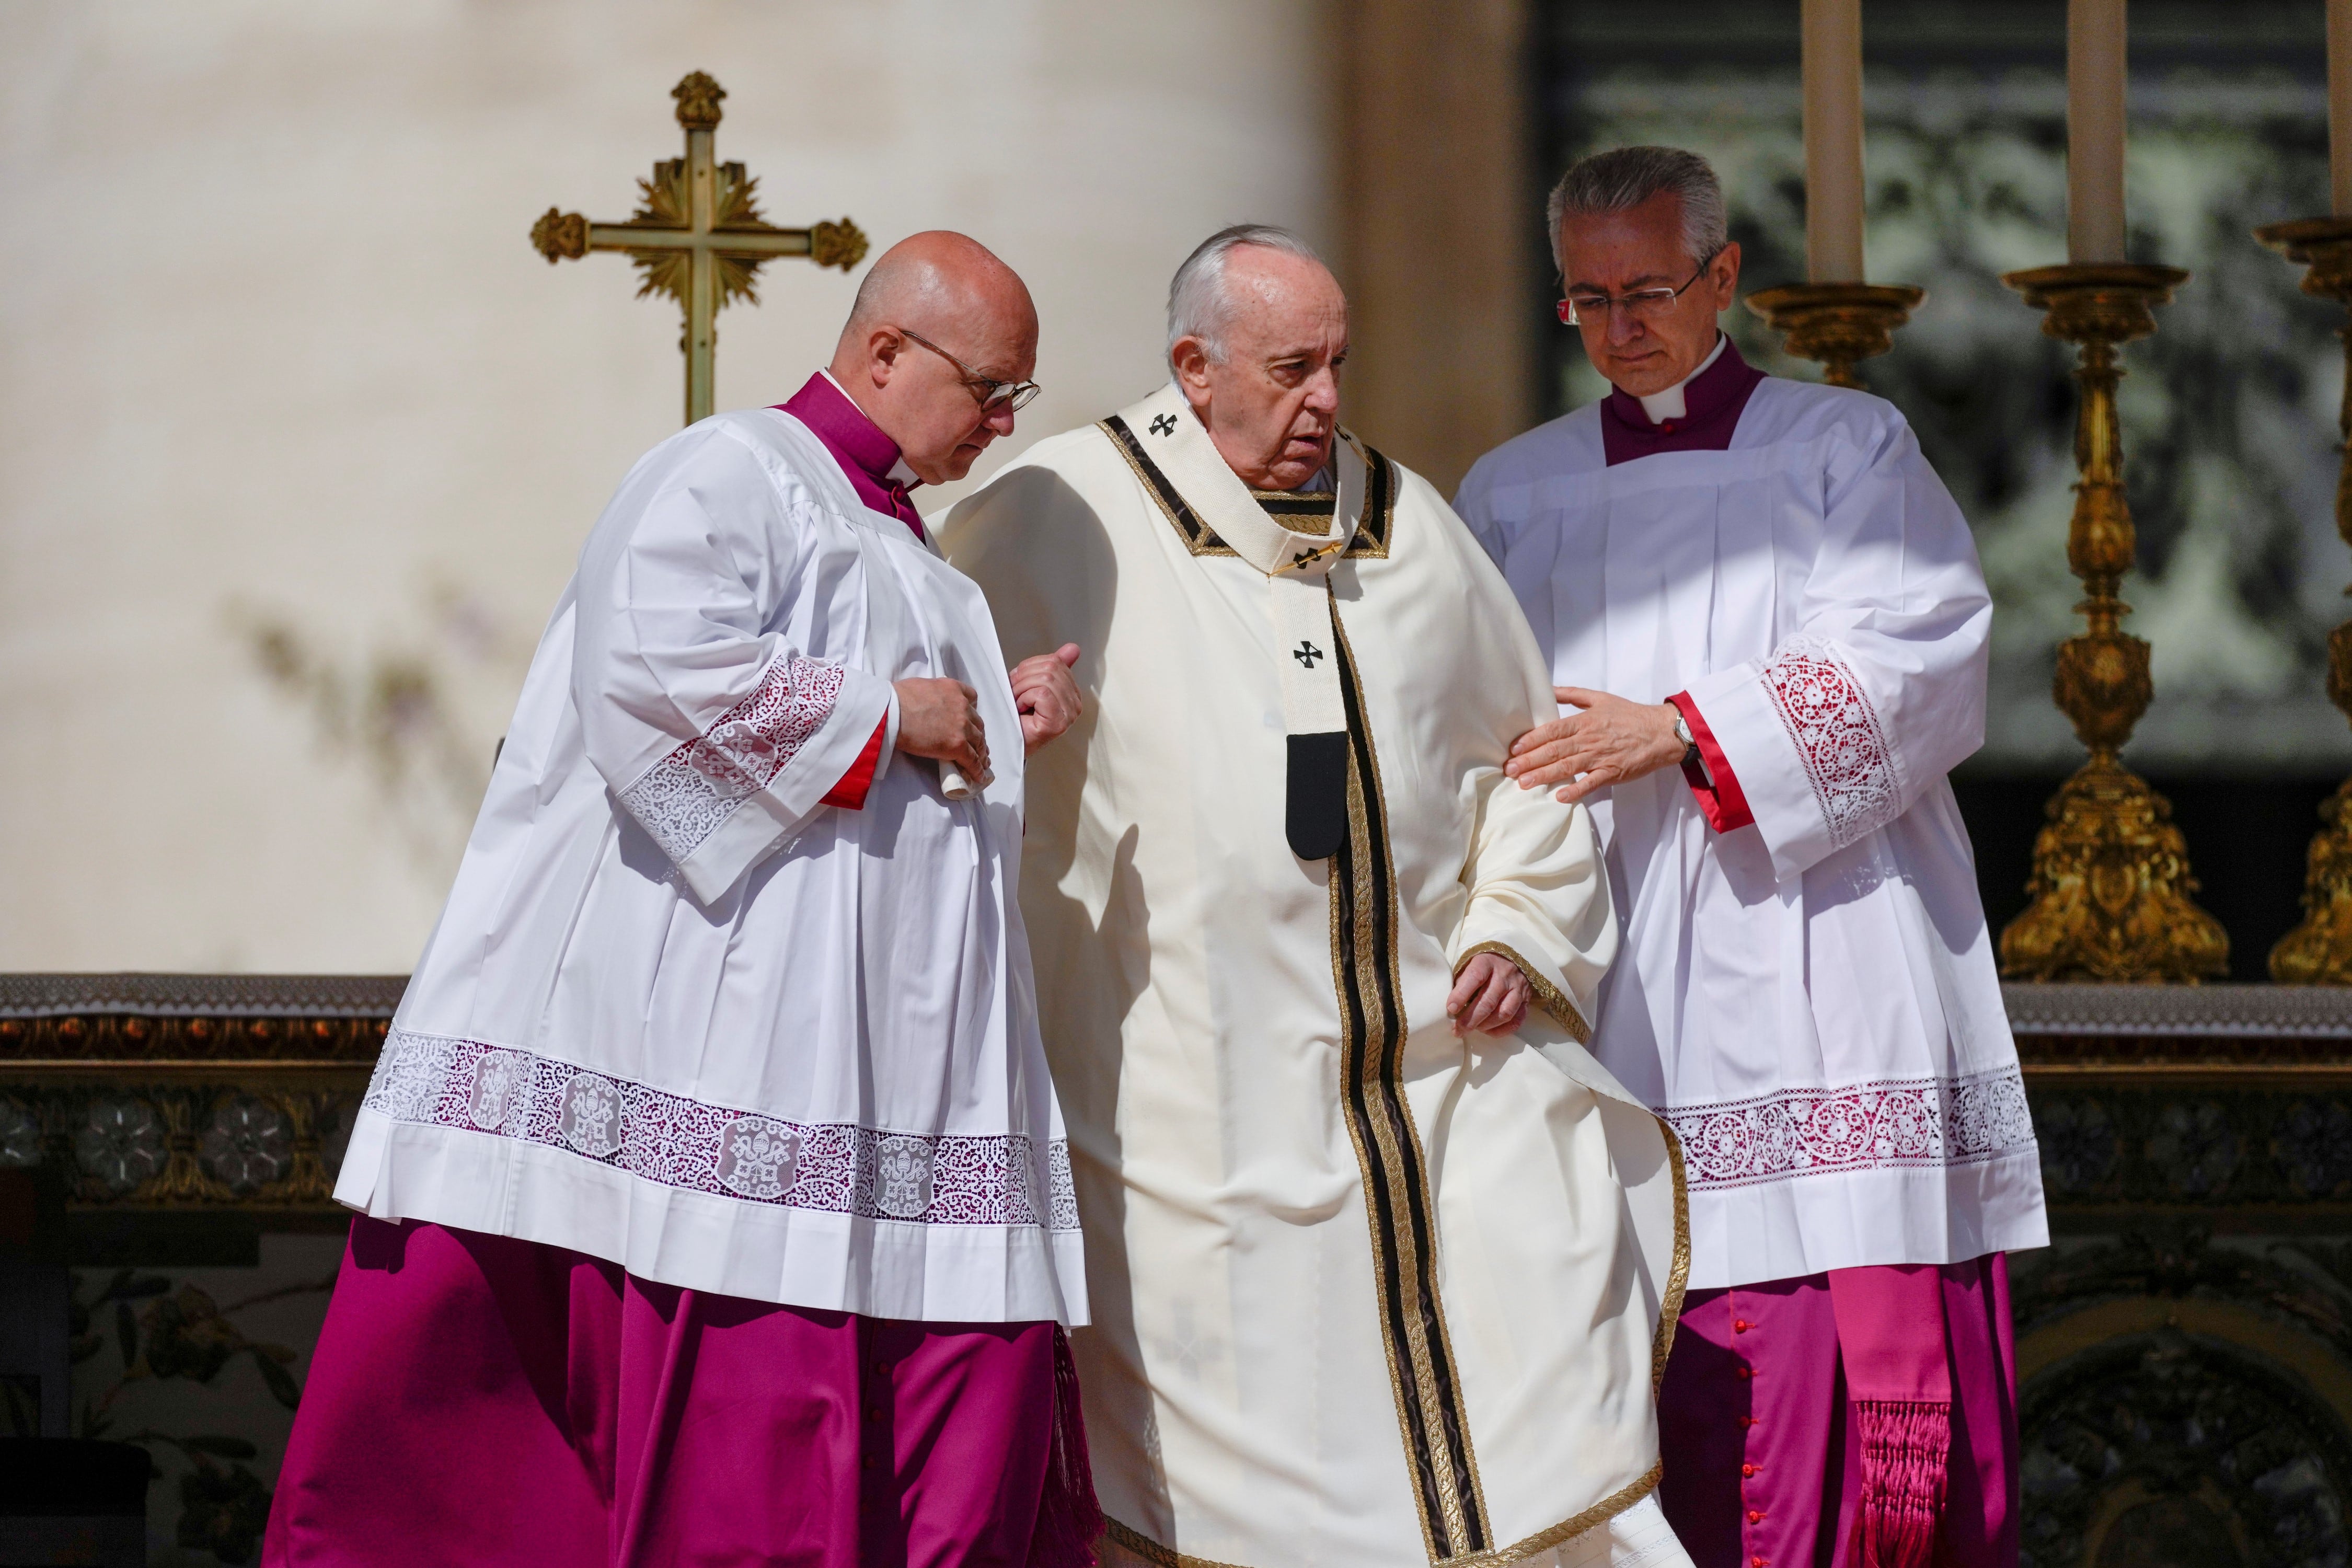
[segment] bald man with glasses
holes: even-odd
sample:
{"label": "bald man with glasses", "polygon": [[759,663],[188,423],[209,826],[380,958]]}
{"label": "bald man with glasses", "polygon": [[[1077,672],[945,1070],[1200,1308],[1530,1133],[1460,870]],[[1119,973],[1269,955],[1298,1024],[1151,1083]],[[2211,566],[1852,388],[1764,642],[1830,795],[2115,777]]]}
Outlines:
{"label": "bald man with glasses", "polygon": [[1625,945],[1599,997],[1592,1052],[1675,1129],[1688,1160],[1691,1287],[1660,1394],[1664,1511],[1699,1568],[2014,1564],[2019,1554],[2016,1393],[2004,1254],[2048,1241],[2037,1152],[1964,826],[1945,775],[1982,742],[1990,602],[1967,524],[1895,407],[1865,393],[1766,376],[1747,364],[1717,324],[1734,301],[1740,261],[1714,171],[1692,153],[1642,146],[1598,153],[1568,170],[1548,216],[1565,287],[1559,312],[1613,390],[1486,456],[1465,479],[1455,507],[1505,574],[1547,654],[1565,715],[1519,738],[1507,772],[1593,809]]}
{"label": "bald man with glasses", "polygon": [[266,1563],[796,1564],[811,1568],[1085,1568],[1098,1528],[1066,1330],[1089,1314],[1067,1143],[1041,1042],[1018,902],[1024,758],[1076,717],[1069,647],[1007,672],[981,591],[940,557],[907,497],[910,487],[961,478],[1033,395],[1038,319],[1018,276],[968,237],[929,232],[893,247],[866,279],[832,363],[784,405],[706,418],[642,458],[595,524],[533,662],[448,903],[411,980],[353,1129],[335,1195],[357,1215],[271,1507]]}

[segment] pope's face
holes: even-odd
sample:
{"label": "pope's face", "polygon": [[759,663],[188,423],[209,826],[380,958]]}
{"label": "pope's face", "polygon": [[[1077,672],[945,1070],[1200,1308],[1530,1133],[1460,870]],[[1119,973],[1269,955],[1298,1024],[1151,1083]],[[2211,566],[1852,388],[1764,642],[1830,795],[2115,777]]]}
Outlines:
{"label": "pope's face", "polygon": [[1579,329],[1590,360],[1612,384],[1636,398],[1661,392],[1687,378],[1715,347],[1717,314],[1734,301],[1740,247],[1730,244],[1706,265],[1704,274],[1684,246],[1679,197],[1663,192],[1634,207],[1612,214],[1569,216],[1562,224],[1560,249],[1566,295],[1599,294],[1621,298],[1636,289],[1683,289],[1670,306],[1631,309],[1623,305],[1580,311]]}
{"label": "pope's face", "polygon": [[1346,301],[1334,278],[1318,262],[1263,247],[1243,246],[1226,257],[1225,287],[1231,310],[1221,357],[1212,358],[1199,338],[1180,338],[1171,355],[1180,384],[1228,465],[1245,483],[1261,489],[1293,489],[1308,480],[1328,461],[1337,427],[1339,374],[1349,348]]}

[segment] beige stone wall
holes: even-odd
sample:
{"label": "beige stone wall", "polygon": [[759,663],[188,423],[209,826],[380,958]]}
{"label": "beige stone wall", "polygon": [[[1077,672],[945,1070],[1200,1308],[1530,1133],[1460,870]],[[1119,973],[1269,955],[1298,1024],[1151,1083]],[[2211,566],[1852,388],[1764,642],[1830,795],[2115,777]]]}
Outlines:
{"label": "beige stone wall", "polygon": [[[1326,154],[1331,49],[1312,0],[656,3],[415,0],[14,0],[0,18],[0,969],[404,970],[434,918],[531,646],[603,499],[636,454],[675,428],[680,398],[675,311],[632,297],[634,275],[618,257],[548,268],[524,237],[549,204],[618,218],[648,163],[679,150],[667,89],[688,69],[707,68],[729,89],[719,155],[748,162],[773,222],[852,216],[878,242],[938,225],[977,234],[1028,277],[1044,311],[1043,383],[1015,446],[1130,401],[1155,379],[1164,279],[1192,242],[1221,223],[1259,217],[1335,238]],[[719,405],[779,400],[826,353],[855,281],[791,262],[769,268],[761,307],[721,318]]]}
{"label": "beige stone wall", "polygon": [[1527,0],[1349,0],[1336,15],[1343,47],[1336,110],[1342,261],[1351,300],[1350,421],[1385,452],[1420,471],[1449,497],[1476,458],[1536,422],[1535,370],[1540,336],[1563,330],[1544,310],[1532,257],[1541,254],[1541,206],[1528,165]]}

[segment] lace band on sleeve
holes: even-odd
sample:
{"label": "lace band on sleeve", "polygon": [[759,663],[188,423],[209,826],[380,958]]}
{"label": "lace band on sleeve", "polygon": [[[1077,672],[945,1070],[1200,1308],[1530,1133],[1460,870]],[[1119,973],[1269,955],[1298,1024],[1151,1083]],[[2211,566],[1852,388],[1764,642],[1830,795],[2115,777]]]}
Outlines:
{"label": "lace band on sleeve", "polygon": [[1834,847],[1843,848],[1901,814],[1901,795],[1894,754],[1877,714],[1853,671],[1827,639],[1801,636],[1785,642],[1764,665],[1761,683],[1801,763]]}
{"label": "lace band on sleeve", "polygon": [[751,795],[767,786],[832,714],[845,675],[840,665],[789,655],[776,659],[751,694],[721,715],[704,735],[677,747],[620,794],[621,804],[654,839],[674,865],[680,865]]}

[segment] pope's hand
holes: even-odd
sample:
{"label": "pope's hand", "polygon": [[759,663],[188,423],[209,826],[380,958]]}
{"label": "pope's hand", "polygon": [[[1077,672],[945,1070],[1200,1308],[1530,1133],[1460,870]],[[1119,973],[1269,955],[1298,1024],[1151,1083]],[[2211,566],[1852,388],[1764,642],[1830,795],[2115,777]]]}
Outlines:
{"label": "pope's hand", "polygon": [[1557,701],[1580,710],[1530,730],[1515,741],[1504,772],[1526,789],[1562,784],[1555,798],[1571,803],[1603,786],[1637,779],[1660,768],[1679,763],[1686,748],[1675,731],[1681,713],[1673,704],[1641,705],[1602,692],[1566,687],[1554,689]]}
{"label": "pope's hand", "polygon": [[1500,1036],[1510,1034],[1523,1023],[1532,989],[1525,974],[1511,962],[1494,952],[1477,953],[1461,969],[1445,1007],[1456,1037],[1474,1032]]}
{"label": "pope's hand", "polygon": [[1036,656],[1022,662],[1011,671],[1011,681],[1024,734],[1025,753],[1032,753],[1066,731],[1082,711],[1082,697],[1070,673],[1081,652],[1076,644],[1066,644],[1053,653]]}
{"label": "pope's hand", "polygon": [[900,703],[897,749],[909,755],[940,760],[955,764],[971,780],[983,780],[989,773],[987,742],[974,689],[960,680],[912,677],[893,683]]}

